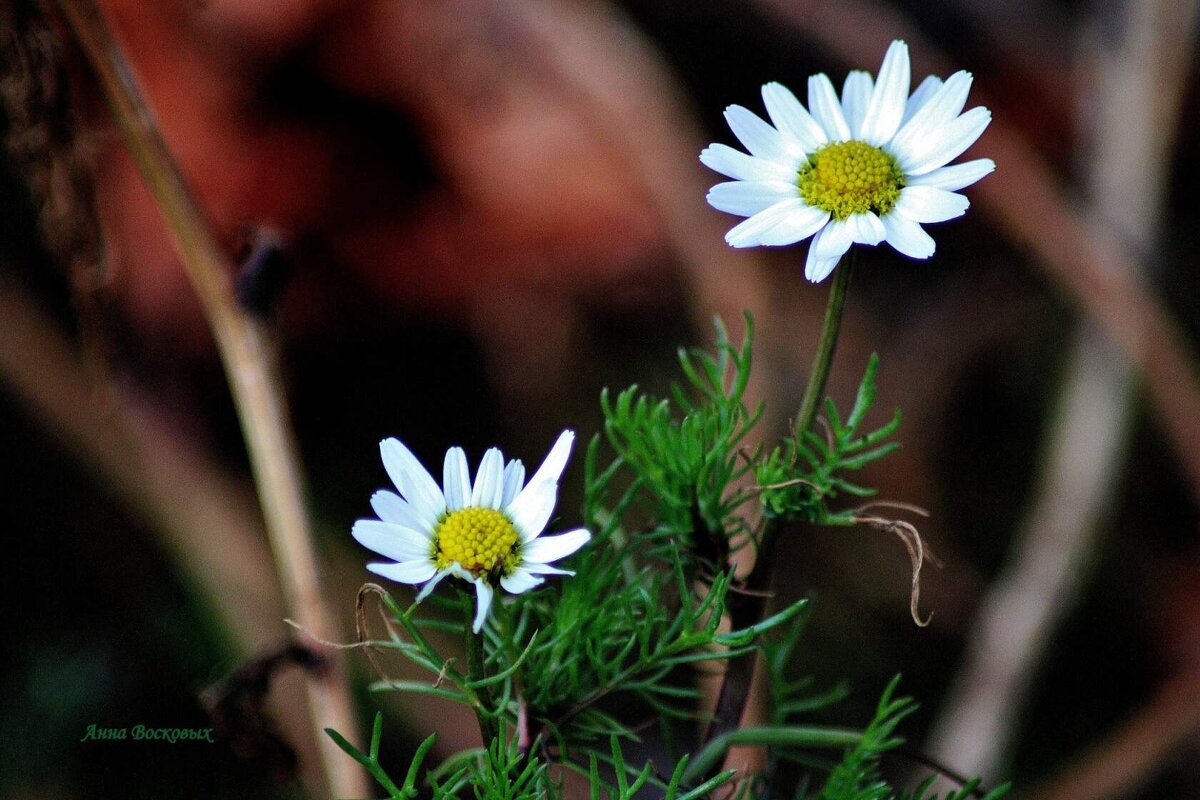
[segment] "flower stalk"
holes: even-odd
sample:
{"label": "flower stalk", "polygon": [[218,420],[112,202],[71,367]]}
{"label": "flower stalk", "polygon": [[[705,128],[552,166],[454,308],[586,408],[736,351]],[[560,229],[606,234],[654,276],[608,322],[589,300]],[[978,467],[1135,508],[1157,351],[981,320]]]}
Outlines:
{"label": "flower stalk", "polygon": [[473,706],[479,726],[484,748],[489,748],[499,736],[499,731],[492,694],[489,686],[480,684],[487,678],[483,634],[472,631],[472,621],[475,614],[471,597],[468,593],[460,591],[464,617],[465,643],[469,685],[474,686],[475,698]]}
{"label": "flower stalk", "polygon": [[[824,395],[839,335],[848,288],[852,275],[856,250],[852,248],[842,259],[835,272],[814,360],[795,426],[795,435],[799,440],[813,426]],[[763,618],[770,585],[778,520],[773,517],[767,517],[760,535],[754,565],[742,585],[742,591],[731,595],[727,607],[732,629],[742,629],[754,625]],[[703,745],[708,745],[738,728],[750,695],[757,659],[757,653],[751,653],[730,660],[724,673],[712,719],[704,736]]]}
{"label": "flower stalk", "polygon": [[821,406],[840,331],[846,297],[853,270],[856,250],[852,248],[842,259],[840,267],[836,270],[825,312],[822,328],[810,374],[795,425],[795,435],[800,438],[811,429]]}

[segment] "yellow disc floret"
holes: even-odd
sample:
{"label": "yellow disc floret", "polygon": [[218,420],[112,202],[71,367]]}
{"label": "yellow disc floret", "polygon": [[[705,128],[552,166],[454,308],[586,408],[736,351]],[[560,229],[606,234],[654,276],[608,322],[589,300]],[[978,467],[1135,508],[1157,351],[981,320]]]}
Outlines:
{"label": "yellow disc floret", "polygon": [[493,573],[507,574],[521,562],[516,549],[520,537],[511,521],[500,511],[487,508],[470,507],[451,512],[441,520],[434,530],[434,558],[437,570],[442,570],[456,564],[476,576]]}
{"label": "yellow disc floret", "polygon": [[879,148],[862,141],[854,140],[827,144],[817,149],[809,158],[809,163],[799,170],[798,183],[801,195],[808,204],[829,212],[835,220],[842,220],[853,214],[870,211],[879,215],[888,213],[894,206],[904,185],[903,174],[894,158]]}

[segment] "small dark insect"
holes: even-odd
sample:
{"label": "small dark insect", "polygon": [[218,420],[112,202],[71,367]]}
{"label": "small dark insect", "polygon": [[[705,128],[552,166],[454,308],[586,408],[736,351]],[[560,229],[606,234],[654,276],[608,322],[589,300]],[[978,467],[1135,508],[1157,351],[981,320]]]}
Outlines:
{"label": "small dark insect", "polygon": [[277,306],[292,275],[293,263],[289,256],[283,236],[277,230],[262,227],[255,229],[245,247],[241,259],[241,268],[236,280],[236,298],[240,307],[248,313],[261,318],[269,316]]}

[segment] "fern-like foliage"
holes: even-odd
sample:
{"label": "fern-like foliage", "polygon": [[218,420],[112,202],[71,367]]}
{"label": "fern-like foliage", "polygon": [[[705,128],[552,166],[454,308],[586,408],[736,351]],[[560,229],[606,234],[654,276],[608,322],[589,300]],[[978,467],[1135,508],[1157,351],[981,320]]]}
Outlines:
{"label": "fern-like foliage", "polygon": [[[470,707],[489,739],[484,746],[452,754],[431,770],[422,766],[434,738],[421,743],[403,781],[393,781],[379,762],[380,717],[366,753],[331,731],[334,741],[369,771],[392,800],[414,800],[422,784],[436,800],[561,800],[564,770],[587,780],[592,800],[631,800],[651,794],[671,800],[698,800],[722,785],[731,800],[764,795],[822,800],[937,800],[928,781],[908,795],[899,795],[880,777],[879,758],[900,743],[896,727],[915,707],[910,699],[893,699],[896,683],[889,684],[866,730],[807,724],[804,717],[843,698],[846,687],[820,688],[787,672],[809,617],[806,599],[785,605],[774,613],[731,614],[756,595],[734,577],[728,558],[740,547],[766,536],[786,534],[783,522],[852,524],[857,514],[831,505],[837,497],[871,494],[846,475],[896,449],[887,439],[899,425],[899,414],[877,431],[860,432],[875,398],[876,357],[870,358],[854,404],[844,421],[832,401],[826,401],[826,430],[786,440],[768,453],[745,445],[762,413],[745,405],[754,327],[747,316],[745,340],[735,347],[719,320],[714,351],[679,351],[683,379],[665,400],[640,393],[636,386],[601,400],[605,431],[592,439],[584,454],[584,523],[592,536],[589,547],[564,563],[575,575],[522,594],[498,596],[479,638],[469,632],[473,599],[438,592],[406,610],[383,588],[370,583],[360,591],[359,626],[364,631],[363,597],[374,593],[383,605],[384,636],[369,645],[401,655],[418,666],[425,676],[377,681],[371,690],[406,692]],[[622,751],[649,722],[666,730],[693,730],[706,713],[693,669],[699,663],[729,659],[747,664],[761,653],[772,710],[762,726],[715,728],[672,767],[629,764]],[[727,787],[734,775],[719,768],[731,746],[764,746],[767,769]],[[446,644],[466,637],[467,665]],[[943,800],[965,800],[972,786]],[[721,624],[731,618],[737,628],[723,632]],[[761,500],[760,515],[748,505]]]}
{"label": "fern-like foliage", "polygon": [[720,631],[731,580],[728,572],[717,574],[702,595],[685,574],[683,559],[674,555],[670,571],[650,569],[631,559],[636,547],[621,549],[599,549],[592,563],[555,591],[528,593],[496,607],[491,623],[486,628],[489,678],[472,682],[432,648],[429,635],[435,632],[462,633],[461,626],[413,616],[418,607],[405,611],[387,593],[381,596],[395,623],[388,640],[372,643],[378,647],[396,650],[426,670],[429,680],[379,681],[371,687],[378,691],[400,691],[453,700],[497,717],[511,730],[520,723],[554,761],[586,765],[588,757],[607,758],[603,744],[612,736],[636,741],[635,730],[610,712],[615,695],[634,696],[654,718],[697,719],[700,696],[688,667],[701,662],[733,658],[752,653],[766,633],[784,626],[803,612],[807,601],[798,601],[744,629]]}
{"label": "fern-like foliage", "polygon": [[758,467],[757,477],[765,513],[785,521],[800,521],[816,524],[849,525],[854,521],[851,511],[832,509],[828,502],[841,494],[863,497],[874,494],[874,490],[851,482],[845,475],[883,457],[900,447],[897,442],[885,442],[900,426],[899,410],[885,426],[867,433],[859,433],[862,424],[876,397],[875,373],[878,367],[878,357],[874,353],[869,360],[850,413],[843,422],[834,402],[827,398],[825,405],[826,425],[825,436],[810,430],[789,439],[772,451]]}
{"label": "fern-like foliage", "polygon": [[476,800],[541,800],[551,793],[557,795],[557,786],[548,779],[545,765],[540,763],[536,757],[521,755],[514,742],[497,739],[491,743],[487,750],[486,757],[479,760],[474,771],[465,767],[457,776],[438,787],[442,790],[434,793],[436,800],[461,796],[461,789],[464,784],[469,785]]}
{"label": "fern-like foliage", "polygon": [[824,690],[815,688],[812,677],[791,678],[788,673],[788,666],[811,617],[812,606],[810,605],[792,619],[787,626],[781,626],[773,637],[765,637],[762,643],[763,663],[766,670],[766,683],[769,694],[770,724],[778,726],[783,726],[796,722],[798,718],[831,706],[845,698],[850,692],[845,682]]}
{"label": "fern-like foliage", "polygon": [[898,725],[917,708],[916,703],[909,697],[893,697],[899,681],[898,675],[886,687],[878,704],[874,718],[863,733],[859,742],[846,750],[841,761],[833,768],[826,782],[814,800],[999,800],[1008,793],[1008,786],[1004,785],[985,793],[979,790],[979,780],[969,781],[959,788],[949,791],[943,798],[931,791],[937,776],[930,776],[911,792],[899,793],[880,776],[880,761],[883,756],[905,742],[896,732]]}
{"label": "fern-like foliage", "polygon": [[1009,793],[1010,787],[1007,783],[985,793],[980,787],[980,781],[976,779],[967,782],[959,788],[948,791],[944,797],[933,792],[932,788],[937,780],[935,776],[931,776],[921,783],[913,792],[900,795],[899,800],[999,800]]}
{"label": "fern-like foliage", "polygon": [[[606,389],[601,396],[605,436],[622,463],[634,476],[654,522],[649,539],[661,545],[682,541],[681,553],[703,559],[720,570],[730,549],[748,540],[746,523],[736,512],[753,495],[730,490],[753,466],[755,456],[741,451],[743,443],[761,417],[762,406],[750,410],[743,400],[750,373],[753,322],[747,314],[745,337],[740,347],[732,345],[723,322],[715,320],[717,335],[714,352],[680,349],[679,359],[686,381],[672,385],[672,401],[643,393],[634,385],[612,397]],[[666,556],[665,546],[656,552]]]}
{"label": "fern-like foliage", "polygon": [[890,682],[882,694],[874,718],[864,731],[858,744],[847,749],[842,760],[833,770],[818,796],[819,800],[886,800],[894,795],[891,788],[879,775],[879,761],[882,755],[903,743],[903,739],[894,733],[901,721],[916,710],[916,704],[908,697],[893,698],[899,677]]}
{"label": "fern-like foliage", "polygon": [[435,743],[436,735],[428,736],[417,749],[412,759],[405,779],[399,784],[393,780],[379,761],[379,751],[382,735],[382,714],[377,712],[374,719],[371,741],[367,752],[361,751],[333,729],[325,729],[326,734],[334,741],[336,745],[364,767],[367,771],[388,793],[389,800],[412,800],[419,793],[416,787],[421,767],[428,753]]}

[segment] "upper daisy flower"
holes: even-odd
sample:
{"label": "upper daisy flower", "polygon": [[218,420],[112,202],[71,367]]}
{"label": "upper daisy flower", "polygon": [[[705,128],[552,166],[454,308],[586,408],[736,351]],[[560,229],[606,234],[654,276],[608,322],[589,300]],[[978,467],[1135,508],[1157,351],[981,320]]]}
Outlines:
{"label": "upper daisy flower", "polygon": [[701,161],[712,169],[735,180],[714,185],[706,199],[716,209],[749,218],[729,230],[725,240],[733,247],[792,244],[813,236],[804,275],[813,283],[828,277],[844,253],[855,243],[875,245],[885,240],[900,253],[922,260],[934,254],[935,242],[920,226],[961,216],[970,203],[958,192],[994,170],[994,161],[982,159],[946,166],[977,140],[992,119],[989,111],[981,106],[962,113],[973,77],[961,70],[944,81],[930,75],[910,94],[910,63],[906,43],[895,40],[886,52],[877,82],[865,71],[849,72],[840,99],[825,73],[808,78],[808,109],[787,88],[775,82],[762,87],[762,96],[773,126],[742,106],[729,106],[724,117],[749,154],[715,143],[701,152]]}
{"label": "upper daisy flower", "polygon": [[478,603],[472,630],[478,633],[487,617],[496,584],[517,595],[541,584],[547,574],[574,574],[548,565],[575,552],[591,538],[587,530],[578,529],[554,536],[541,536],[556,504],[558,483],[570,453],[575,434],[564,430],[544,461],[526,485],[524,465],[518,459],[505,463],[501,450],[491,448],[484,455],[472,485],[464,451],[456,446],[445,453],[442,487],[403,444],[393,437],[380,442],[383,465],[400,494],[381,489],[370,500],[379,520],[358,520],[351,533],[361,545],[396,562],[367,564],[370,571],[398,582],[424,585],[417,599],[424,599],[447,574],[474,583]]}

